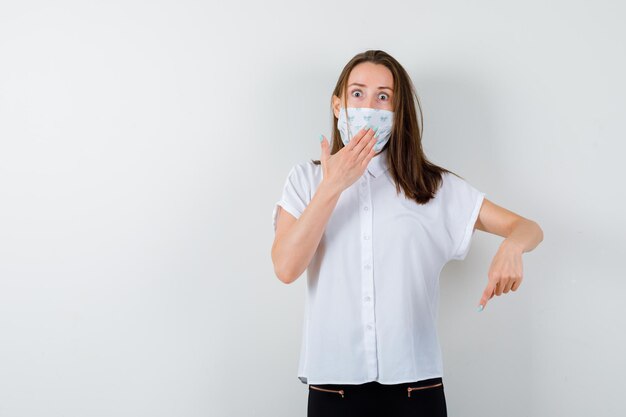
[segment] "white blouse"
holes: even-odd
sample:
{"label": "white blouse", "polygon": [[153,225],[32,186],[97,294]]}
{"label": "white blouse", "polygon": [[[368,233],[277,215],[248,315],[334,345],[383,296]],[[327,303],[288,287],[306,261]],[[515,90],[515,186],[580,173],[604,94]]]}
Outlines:
{"label": "white blouse", "polygon": [[[306,302],[298,374],[300,381],[306,384],[358,384],[374,381],[384,384],[396,384],[444,376],[437,330],[440,272],[449,259],[462,260],[468,253],[475,223],[485,195],[461,178],[445,172],[442,186],[433,199],[423,206],[397,193],[386,162],[386,149],[373,157],[361,178],[342,192],[328,222],[318,247],[307,269]],[[282,196],[273,208],[273,225],[275,231],[279,205],[297,218],[306,209],[322,179],[322,168],[309,160],[295,165],[290,171],[284,185]]]}

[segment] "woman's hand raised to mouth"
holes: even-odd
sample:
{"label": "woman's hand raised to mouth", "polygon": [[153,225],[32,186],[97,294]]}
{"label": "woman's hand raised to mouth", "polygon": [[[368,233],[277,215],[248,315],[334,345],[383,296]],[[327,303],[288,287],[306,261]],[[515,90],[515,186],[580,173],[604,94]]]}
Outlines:
{"label": "woman's hand raised to mouth", "polygon": [[322,167],[323,176],[322,181],[329,184],[341,192],[353,184],[356,180],[362,176],[370,161],[376,154],[374,147],[377,142],[375,133],[376,129],[369,128],[366,126],[360,130],[350,139],[349,143],[334,154],[330,156],[330,144],[322,134],[321,139],[322,154],[320,159]]}

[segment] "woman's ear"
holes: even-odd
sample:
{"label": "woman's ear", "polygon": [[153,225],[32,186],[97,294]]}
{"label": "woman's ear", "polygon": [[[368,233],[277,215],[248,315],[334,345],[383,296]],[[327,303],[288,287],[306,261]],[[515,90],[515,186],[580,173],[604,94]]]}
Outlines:
{"label": "woman's ear", "polygon": [[339,118],[339,113],[341,100],[335,95],[333,95],[332,98],[332,104],[333,112],[336,118]]}

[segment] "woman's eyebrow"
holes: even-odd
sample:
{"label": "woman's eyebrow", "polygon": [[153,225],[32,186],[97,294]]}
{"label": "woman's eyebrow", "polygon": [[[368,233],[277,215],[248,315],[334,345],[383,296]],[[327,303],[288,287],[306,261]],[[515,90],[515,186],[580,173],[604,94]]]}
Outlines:
{"label": "woman's eyebrow", "polygon": [[[364,84],[357,83],[353,83],[348,86],[356,85],[357,86],[366,87],[366,85]],[[392,91],[393,91],[390,87],[382,86],[377,87],[380,89],[388,89]]]}

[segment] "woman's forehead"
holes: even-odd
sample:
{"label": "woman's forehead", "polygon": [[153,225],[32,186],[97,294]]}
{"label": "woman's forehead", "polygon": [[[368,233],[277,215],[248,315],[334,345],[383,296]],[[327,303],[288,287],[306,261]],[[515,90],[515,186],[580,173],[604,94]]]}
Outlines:
{"label": "woman's forehead", "polygon": [[376,88],[381,87],[388,87],[393,89],[393,77],[391,71],[385,66],[381,64],[377,64],[366,62],[358,65],[353,68],[348,78],[348,84],[349,86],[354,83]]}

